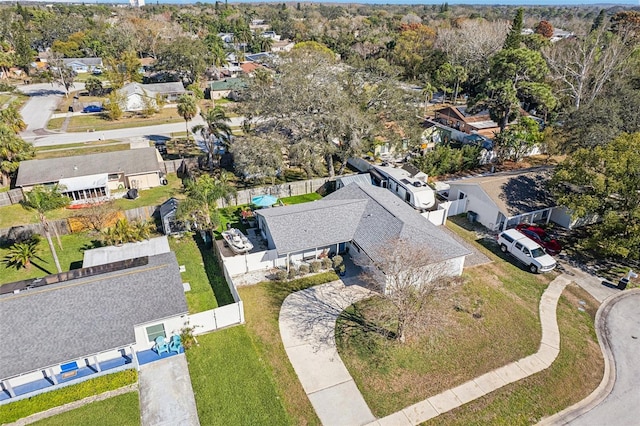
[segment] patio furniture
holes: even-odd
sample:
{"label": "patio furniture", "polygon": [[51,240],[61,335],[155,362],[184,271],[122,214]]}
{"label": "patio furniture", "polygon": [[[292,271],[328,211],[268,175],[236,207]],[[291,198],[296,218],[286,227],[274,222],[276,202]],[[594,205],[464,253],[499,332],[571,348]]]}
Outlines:
{"label": "patio furniture", "polygon": [[179,353],[182,347],[181,341],[181,337],[178,335],[173,335],[171,338],[169,345],[169,351]]}
{"label": "patio furniture", "polygon": [[78,371],[78,366],[76,361],[65,364],[60,365],[61,371],[61,377],[64,379],[75,376],[76,375]]}
{"label": "patio furniture", "polygon": [[154,351],[159,355],[160,355],[165,352],[169,354],[169,347],[166,342],[164,337],[162,336],[158,336],[155,340],[155,344],[153,348]]}

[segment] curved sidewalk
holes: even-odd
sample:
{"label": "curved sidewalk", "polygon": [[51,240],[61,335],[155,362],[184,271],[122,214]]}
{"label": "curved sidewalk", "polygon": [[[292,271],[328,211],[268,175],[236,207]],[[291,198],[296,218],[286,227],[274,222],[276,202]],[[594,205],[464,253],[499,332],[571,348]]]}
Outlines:
{"label": "curved sidewalk", "polygon": [[339,281],[311,288],[289,295],[283,303],[280,314],[280,331],[287,354],[321,422],[326,426],[341,425],[416,425],[487,394],[508,384],[517,381],[548,368],[559,354],[560,338],[556,317],[556,306],[562,292],[571,279],[563,274],[550,283],[542,296],[539,309],[542,331],[542,337],[539,349],[536,353],[488,373],[380,419],[374,417],[337,353],[334,336],[335,322],[341,311],[349,305],[370,295],[369,291],[357,286],[346,287]]}
{"label": "curved sidewalk", "polygon": [[636,309],[640,300],[640,289],[632,289],[612,296],[605,300],[597,312],[595,321],[596,331],[604,359],[604,372],[602,381],[596,389],[586,398],[556,414],[541,420],[538,425],[542,426],[574,424],[637,424],[640,409],[635,402],[636,383],[640,380],[640,370],[636,366],[636,360],[638,331],[635,327],[640,323],[640,316]]}

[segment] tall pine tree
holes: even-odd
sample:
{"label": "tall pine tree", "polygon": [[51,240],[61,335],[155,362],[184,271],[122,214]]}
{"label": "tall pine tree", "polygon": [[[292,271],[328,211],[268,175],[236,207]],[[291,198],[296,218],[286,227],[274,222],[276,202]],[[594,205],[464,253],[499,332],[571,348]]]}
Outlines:
{"label": "tall pine tree", "polygon": [[506,50],[511,49],[517,49],[520,47],[522,40],[523,16],[523,9],[519,7],[513,21],[509,32],[502,48]]}

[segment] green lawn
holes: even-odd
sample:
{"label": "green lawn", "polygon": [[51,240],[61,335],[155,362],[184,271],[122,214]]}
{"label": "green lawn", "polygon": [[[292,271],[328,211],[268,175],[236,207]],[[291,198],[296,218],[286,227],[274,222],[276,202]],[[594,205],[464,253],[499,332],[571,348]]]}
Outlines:
{"label": "green lawn", "polygon": [[323,197],[316,192],[312,192],[312,193],[295,196],[282,198],[280,200],[286,205],[290,205],[304,203],[321,199]]}
{"label": "green lawn", "polygon": [[[146,118],[139,115],[126,113],[121,119],[112,121],[105,118],[104,114],[85,114],[72,116],[67,127],[67,132],[81,132],[92,131],[99,132],[105,130],[109,130],[149,126],[162,124],[184,122],[184,119],[178,115],[175,108],[163,108],[160,112],[150,117]],[[54,129],[59,129],[66,118],[55,118],[49,121],[47,128]]]}
{"label": "green lawn", "polygon": [[91,396],[112,390],[137,382],[137,373],[135,369],[130,369],[124,371],[106,375],[53,391],[37,395],[30,398],[14,402],[0,407],[1,413],[0,417],[3,423],[10,423],[27,416]]}
{"label": "green lawn", "polygon": [[92,426],[129,426],[140,425],[140,417],[138,392],[131,392],[120,395],[104,400],[95,402],[67,412],[33,423],[34,425],[43,426],[91,425]]}
{"label": "green lawn", "polygon": [[[38,245],[39,251],[38,257],[32,261],[32,266],[28,269],[9,267],[3,262],[0,266],[0,284],[6,283],[53,274],[57,273],[46,239],[43,237]],[[94,237],[86,233],[77,233],[61,236],[62,250],[53,236],[54,245],[60,261],[61,268],[66,271],[72,269],[80,268],[83,257],[83,253],[85,249],[97,247],[99,243]],[[4,259],[8,251],[8,247],[0,247],[0,259]]]}
{"label": "green lawn", "polygon": [[99,141],[83,142],[67,144],[53,145],[44,146],[40,147],[36,147],[36,152],[48,151],[53,150],[60,150],[73,151],[74,148],[84,148],[103,145],[109,145],[115,143],[122,143],[121,141],[113,140],[101,140]]}
{"label": "green lawn", "polygon": [[128,143],[117,143],[115,144],[107,144],[64,150],[37,150],[35,158],[39,160],[43,159],[47,159],[94,154],[111,152],[129,150],[130,148]]}
{"label": "green lawn", "polygon": [[[565,290],[560,299],[557,312],[561,341],[561,350],[559,356],[548,369],[498,390],[427,422],[426,425],[528,425],[537,423],[542,418],[553,414],[587,397],[599,384],[603,374],[603,364],[602,355],[598,345],[593,324],[598,304],[583,290],[575,285],[570,285]],[[586,301],[586,305],[582,305],[579,301]],[[579,308],[586,309],[582,313]]]}
{"label": "green lawn", "polygon": [[179,265],[184,265],[186,270],[181,274],[184,282],[190,282],[191,290],[185,294],[190,314],[208,310],[235,302],[234,301],[224,277],[217,265],[217,260],[211,249],[206,249],[199,236],[185,235],[181,237],[169,239],[171,250],[175,252]]}
{"label": "green lawn", "polygon": [[200,345],[190,349],[186,352],[198,412],[199,420],[202,425],[278,425],[294,424],[287,415],[282,402],[283,395],[278,392],[269,368],[264,359],[257,354],[245,326],[238,326],[197,337]]}

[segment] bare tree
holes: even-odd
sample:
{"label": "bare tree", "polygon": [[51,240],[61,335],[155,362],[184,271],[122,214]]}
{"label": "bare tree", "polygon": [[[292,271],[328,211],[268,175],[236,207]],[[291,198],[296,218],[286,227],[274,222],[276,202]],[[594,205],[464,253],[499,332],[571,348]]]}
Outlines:
{"label": "bare tree", "polygon": [[462,21],[457,28],[439,29],[434,47],[446,53],[450,63],[454,65],[461,65],[468,71],[478,69],[488,69],[489,58],[501,48],[508,32],[510,25],[507,21],[497,21],[491,22],[480,19]]}
{"label": "bare tree", "polygon": [[377,311],[378,319],[391,324],[395,327],[395,338],[403,344],[411,334],[428,316],[425,311],[436,293],[452,288],[456,285],[461,284],[462,280],[453,276],[455,269],[450,261],[440,261],[426,253],[424,248],[412,241],[403,239],[398,239],[376,251],[375,261],[371,261],[363,256],[353,258],[354,262],[363,268],[362,279],[380,292],[381,296],[388,302],[390,309]]}
{"label": "bare tree", "polygon": [[122,218],[116,208],[112,200],[106,201],[91,199],[86,201],[87,207],[83,208],[81,212],[73,216],[76,219],[81,223],[84,228],[99,232],[104,229],[114,224],[118,219]]}
{"label": "bare tree", "polygon": [[623,74],[623,70],[629,59],[637,50],[630,47],[628,41],[631,34],[624,32],[618,35],[611,33],[603,26],[582,37],[560,41],[542,51],[552,73],[552,77],[561,87],[562,92],[570,99],[574,108],[579,109],[583,103],[590,103],[601,93],[606,83],[610,81],[613,76]]}

